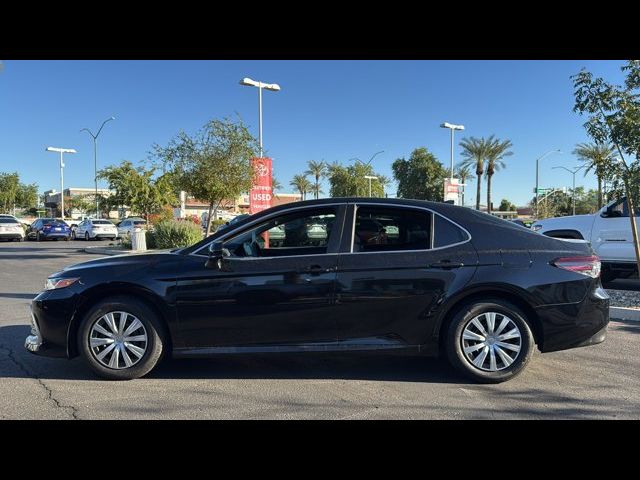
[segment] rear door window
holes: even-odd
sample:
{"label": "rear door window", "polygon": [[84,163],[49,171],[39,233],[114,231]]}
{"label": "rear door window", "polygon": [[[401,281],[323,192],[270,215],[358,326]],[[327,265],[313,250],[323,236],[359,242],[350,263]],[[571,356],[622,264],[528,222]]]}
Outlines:
{"label": "rear door window", "polygon": [[357,208],[352,248],[353,253],[363,252],[405,251],[410,250],[427,250],[431,248],[431,233],[432,213],[415,209],[380,206],[361,206]]}

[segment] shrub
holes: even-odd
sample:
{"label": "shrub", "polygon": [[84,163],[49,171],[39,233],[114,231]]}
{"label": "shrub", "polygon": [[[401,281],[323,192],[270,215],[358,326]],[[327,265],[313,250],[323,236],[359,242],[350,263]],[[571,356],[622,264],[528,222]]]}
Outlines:
{"label": "shrub", "polygon": [[193,214],[195,215],[190,215],[185,217],[184,220],[189,221],[197,225],[201,225],[201,223],[200,219],[197,215]]}
{"label": "shrub", "polygon": [[165,206],[160,212],[148,215],[148,223],[154,225],[161,222],[165,221],[169,221],[174,219],[174,214],[172,206]]}
{"label": "shrub", "polygon": [[186,247],[194,244],[202,239],[203,235],[200,227],[191,222],[172,220],[165,220],[156,224],[153,234],[155,244],[155,248],[163,249],[172,248]]}
{"label": "shrub", "polygon": [[157,248],[156,235],[155,231],[156,230],[152,231],[147,230],[145,233],[146,239],[146,245],[147,249],[153,249]]}

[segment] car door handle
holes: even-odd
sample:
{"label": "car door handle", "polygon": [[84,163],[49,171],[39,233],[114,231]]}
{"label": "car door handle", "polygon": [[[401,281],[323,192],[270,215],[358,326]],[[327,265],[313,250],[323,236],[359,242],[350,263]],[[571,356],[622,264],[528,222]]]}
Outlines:
{"label": "car door handle", "polygon": [[427,268],[451,269],[455,268],[459,268],[464,266],[464,263],[460,262],[453,262],[449,260],[444,260],[442,261],[433,263],[428,265]]}
{"label": "car door handle", "polygon": [[317,274],[330,272],[335,270],[335,268],[333,267],[323,267],[319,265],[311,265],[301,270],[301,273],[313,274]]}

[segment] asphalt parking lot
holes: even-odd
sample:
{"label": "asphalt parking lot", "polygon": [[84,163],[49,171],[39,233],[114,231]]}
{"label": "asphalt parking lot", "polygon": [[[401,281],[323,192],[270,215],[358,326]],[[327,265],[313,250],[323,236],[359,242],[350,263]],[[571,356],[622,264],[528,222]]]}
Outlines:
{"label": "asphalt parking lot", "polygon": [[167,361],[146,378],[128,382],[110,382],[97,379],[80,360],[51,359],[32,355],[22,347],[28,331],[28,303],[43,286],[46,276],[68,265],[99,257],[79,251],[85,247],[101,244],[100,242],[46,242],[0,243],[0,418],[9,419],[416,419],[591,419],[640,418],[640,322],[611,322],[607,342],[592,347],[534,356],[527,370],[513,381],[499,385],[479,385],[468,382],[439,360],[385,355],[264,355],[225,357],[219,359]]}

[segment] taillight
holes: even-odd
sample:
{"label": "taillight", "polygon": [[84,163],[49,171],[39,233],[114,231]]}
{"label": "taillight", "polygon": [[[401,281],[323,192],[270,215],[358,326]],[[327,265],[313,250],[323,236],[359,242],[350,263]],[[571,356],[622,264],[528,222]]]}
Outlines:
{"label": "taillight", "polygon": [[590,256],[561,257],[552,261],[551,264],[559,268],[560,268],[595,278],[599,277],[601,269],[601,265],[600,258],[595,255]]}

